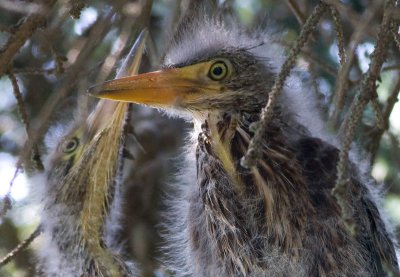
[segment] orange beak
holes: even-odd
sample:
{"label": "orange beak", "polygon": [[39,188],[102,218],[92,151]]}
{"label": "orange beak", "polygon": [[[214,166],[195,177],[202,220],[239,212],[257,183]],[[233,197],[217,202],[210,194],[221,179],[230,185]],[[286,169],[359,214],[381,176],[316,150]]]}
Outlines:
{"label": "orange beak", "polygon": [[181,68],[173,68],[107,81],[102,84],[93,87],[89,89],[89,93],[97,97],[126,102],[130,102],[163,108],[181,106],[191,103],[211,94],[219,93],[224,87],[219,83],[211,81],[207,78],[207,74],[210,62],[206,62]]}

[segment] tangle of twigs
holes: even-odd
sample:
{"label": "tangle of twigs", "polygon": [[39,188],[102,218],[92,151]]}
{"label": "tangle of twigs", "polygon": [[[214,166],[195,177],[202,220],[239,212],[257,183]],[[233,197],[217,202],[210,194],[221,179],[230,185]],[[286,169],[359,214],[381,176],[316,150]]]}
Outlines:
{"label": "tangle of twigs", "polygon": [[344,221],[353,234],[356,232],[353,220],[353,212],[350,208],[346,200],[349,180],[350,177],[347,173],[347,168],[349,163],[348,156],[349,150],[354,137],[356,127],[357,127],[365,106],[373,99],[377,97],[376,90],[376,83],[381,71],[382,66],[387,54],[387,46],[390,41],[390,32],[387,32],[392,23],[392,11],[395,6],[395,0],[389,0],[386,4],[382,21],[377,38],[377,42],[373,53],[370,67],[363,79],[350,108],[347,116],[342,126],[343,135],[339,157],[339,161],[337,165],[337,181],[332,193],[342,210],[342,217]]}

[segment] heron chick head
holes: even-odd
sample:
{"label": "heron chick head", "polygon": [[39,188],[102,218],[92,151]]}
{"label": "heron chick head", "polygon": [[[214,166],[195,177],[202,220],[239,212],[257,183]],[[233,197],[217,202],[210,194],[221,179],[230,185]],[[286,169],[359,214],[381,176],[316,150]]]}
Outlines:
{"label": "heron chick head", "polygon": [[266,40],[270,37],[266,35],[261,38],[247,33],[237,25],[229,27],[216,20],[209,20],[200,25],[192,24],[177,36],[167,52],[161,70],[112,80],[91,88],[88,92],[98,97],[142,104],[163,109],[194,113],[213,111],[231,112],[240,111],[253,111],[258,110],[264,105],[275,74],[276,59],[280,59],[280,51],[274,59],[272,49],[276,49],[275,45]]}

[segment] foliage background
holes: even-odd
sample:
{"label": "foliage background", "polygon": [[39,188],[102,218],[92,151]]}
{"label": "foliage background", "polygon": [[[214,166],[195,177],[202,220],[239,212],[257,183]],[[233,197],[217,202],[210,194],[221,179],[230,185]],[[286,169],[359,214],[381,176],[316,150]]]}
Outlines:
{"label": "foliage background", "polygon": [[[21,111],[26,113],[29,124],[29,133],[39,135],[38,149],[41,155],[46,154],[43,139],[49,127],[58,124],[65,124],[81,113],[90,110],[95,100],[86,98],[86,87],[112,77],[120,59],[126,54],[138,33],[145,27],[149,28],[151,40],[146,47],[146,55],[141,70],[146,71],[157,67],[170,37],[181,17],[190,12],[192,1],[157,0],[151,1],[99,1],[62,0],[24,1],[0,0],[0,55],[4,58],[17,31],[27,19],[45,7],[50,7],[45,14],[40,14],[42,21],[9,57],[10,61],[5,71],[13,75],[2,74],[0,81],[0,256],[4,256],[35,229],[40,220],[37,208],[28,202],[35,186],[29,177],[35,174],[33,167],[26,162],[24,168],[12,182],[16,166],[27,139],[25,126],[21,121]],[[124,173],[124,227],[120,235],[131,255],[143,267],[145,277],[164,273],[157,261],[157,246],[162,242],[156,227],[162,220],[160,214],[165,208],[161,200],[165,191],[165,183],[172,181],[179,162],[179,156],[186,136],[191,127],[189,123],[163,116],[156,111],[141,107],[134,107],[132,121],[136,136],[146,152],[139,150],[131,140],[130,149],[136,159],[126,162]],[[371,160],[373,177],[385,183],[387,193],[383,204],[399,235],[400,228],[400,105],[396,104],[387,118],[388,128],[383,134],[377,128],[372,107],[368,104],[356,134],[356,139],[360,147],[366,151],[366,160]],[[343,112],[339,113],[338,122],[342,122],[363,74],[367,71],[376,40],[376,34],[381,21],[384,1],[354,0],[326,1],[337,5],[343,29],[347,54],[354,53],[351,69],[346,77],[348,87]],[[225,12],[233,12],[247,27],[268,26],[279,33],[283,44],[288,47],[294,42],[300,31],[304,21],[318,2],[310,0],[232,0],[228,1],[214,1],[223,7]],[[298,59],[298,65],[309,71],[326,117],[330,119],[337,106],[332,104],[340,62],[335,26],[328,15],[318,24],[317,31]],[[393,41],[388,47],[389,54],[381,72],[378,90],[379,102],[382,109],[386,107],[389,98],[397,99],[400,88],[400,44]],[[0,276],[34,276],[34,250],[37,245],[34,241],[29,248],[21,252],[8,264],[0,269]],[[23,98],[24,108],[18,105],[14,95],[15,89],[11,81],[14,75]],[[338,125],[331,121],[328,127],[334,135],[338,134]],[[397,8],[397,19],[400,14]]]}

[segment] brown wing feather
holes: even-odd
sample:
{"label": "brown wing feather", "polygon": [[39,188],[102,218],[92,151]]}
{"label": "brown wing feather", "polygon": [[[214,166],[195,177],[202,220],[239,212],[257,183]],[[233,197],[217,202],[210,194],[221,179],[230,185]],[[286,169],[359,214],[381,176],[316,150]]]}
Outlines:
{"label": "brown wing feather", "polygon": [[[399,274],[397,260],[393,242],[386,228],[379,211],[371,197],[368,189],[365,185],[358,181],[358,174],[354,166],[351,166],[352,175],[349,191],[351,191],[351,195],[349,200],[354,208],[354,213],[355,221],[358,225],[357,240],[361,243],[368,253],[375,272],[373,276],[386,276],[385,270],[390,269],[393,273]],[[310,195],[314,206],[327,207],[324,203],[331,200],[330,190],[334,187],[336,176],[336,166],[338,159],[338,149],[319,139],[315,138],[304,138],[296,142],[296,149],[297,157],[303,169],[303,172],[308,181]],[[317,209],[321,212],[321,209]]]}

